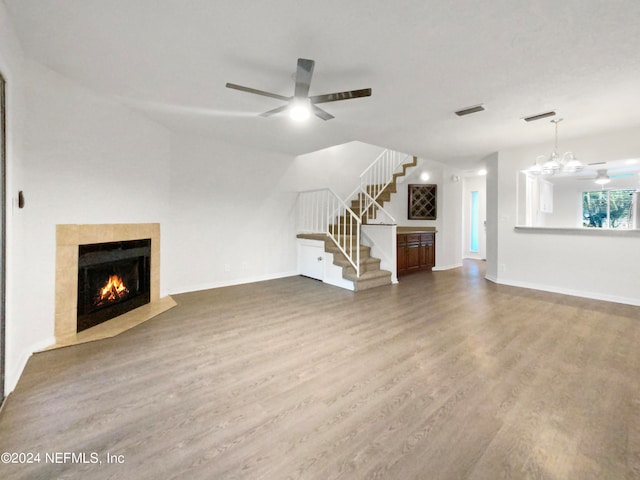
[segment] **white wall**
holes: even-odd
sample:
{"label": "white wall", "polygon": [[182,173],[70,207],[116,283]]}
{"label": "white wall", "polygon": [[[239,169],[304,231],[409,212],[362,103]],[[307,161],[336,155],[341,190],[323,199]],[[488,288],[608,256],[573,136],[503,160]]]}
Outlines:
{"label": "white wall", "polygon": [[294,162],[287,173],[287,177],[290,184],[295,185],[298,191],[302,191],[323,188],[330,188],[343,199],[353,192],[359,184],[359,177],[370,164],[383,152],[384,148],[360,142],[354,141],[296,157]]}
{"label": "white wall", "polygon": [[486,168],[488,172],[486,178],[486,265],[485,277],[496,282],[498,278],[499,250],[500,245],[499,230],[499,223],[503,221],[509,222],[508,216],[504,221],[500,216],[499,206],[501,203],[501,197],[499,194],[499,161],[498,154],[496,153],[486,157]]}
{"label": "white wall", "polygon": [[[55,225],[65,223],[115,223],[164,222],[168,209],[169,193],[170,137],[165,129],[107,99],[81,87],[50,70],[14,54],[13,59],[15,67],[8,75],[8,91],[13,99],[18,91],[21,99],[8,105],[12,147],[7,157],[11,165],[9,187],[10,202],[14,203],[18,188],[24,191],[26,203],[24,209],[10,208],[8,220],[11,231],[9,253],[11,266],[8,273],[7,324],[6,391],[12,390],[30,354],[52,343],[54,329]],[[161,263],[167,258],[163,251]],[[163,283],[161,291],[167,290]]]}
{"label": "white wall", "polygon": [[[502,283],[625,303],[640,305],[640,290],[636,287],[640,282],[640,256],[637,249],[640,244],[640,234],[631,232],[585,232],[573,233],[565,231],[516,231],[516,180],[519,170],[527,167],[544,146],[533,146],[499,152],[496,168],[490,170],[488,182],[495,182],[498,193],[497,198],[489,200],[489,212],[496,210],[499,216],[495,241],[496,256],[487,254],[487,277]],[[598,161],[640,157],[640,129],[634,128],[583,138],[574,138],[567,142],[580,158],[587,163]],[[491,276],[490,272],[495,272],[495,278]]]}
{"label": "white wall", "polygon": [[21,307],[16,301],[19,290],[12,280],[22,267],[20,260],[24,255],[22,247],[23,232],[23,217],[17,214],[17,191],[22,188],[23,169],[22,164],[22,142],[24,107],[24,95],[22,91],[22,52],[16,35],[3,2],[0,2],[0,70],[6,81],[6,142],[7,162],[6,179],[7,183],[6,198],[7,205],[6,218],[6,278],[6,352],[2,352],[5,357],[5,394],[12,390],[22,369],[20,363],[24,364],[26,352],[25,341],[21,338],[25,333],[20,322],[28,322],[28,319],[16,320]]}
{"label": "white wall", "polygon": [[[406,176],[398,179],[396,194],[392,195],[391,202],[385,203],[384,208],[396,219],[398,226],[427,226],[436,228],[436,263],[435,270],[440,270],[459,267],[462,263],[462,181],[453,181],[453,175],[460,177],[460,171],[434,161],[425,159],[419,159],[416,167],[409,170]],[[437,220],[409,220],[408,215],[408,188],[409,184],[437,184]],[[422,173],[429,173],[429,180],[423,181],[420,177]]]}
{"label": "white wall", "polygon": [[580,227],[582,224],[581,220],[582,216],[582,206],[581,197],[582,191],[590,190],[596,190],[590,182],[583,182],[583,188],[573,185],[554,185],[553,192],[553,213],[541,213],[541,216],[544,220],[544,225],[550,227]]}
{"label": "white wall", "polygon": [[167,255],[167,279],[171,293],[191,291],[297,274],[295,218],[294,210],[297,193],[290,171],[295,168],[296,158],[282,154],[266,152],[196,136],[174,135],[172,140],[171,193],[170,212],[164,237]]}

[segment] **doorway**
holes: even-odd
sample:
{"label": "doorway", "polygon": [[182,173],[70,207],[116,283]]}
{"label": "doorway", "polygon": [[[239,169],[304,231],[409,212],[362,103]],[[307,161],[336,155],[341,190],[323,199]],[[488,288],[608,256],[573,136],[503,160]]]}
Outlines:
{"label": "doorway", "polygon": [[463,232],[464,238],[463,257],[482,260],[486,259],[486,177],[482,176],[468,177],[464,179],[464,219]]}

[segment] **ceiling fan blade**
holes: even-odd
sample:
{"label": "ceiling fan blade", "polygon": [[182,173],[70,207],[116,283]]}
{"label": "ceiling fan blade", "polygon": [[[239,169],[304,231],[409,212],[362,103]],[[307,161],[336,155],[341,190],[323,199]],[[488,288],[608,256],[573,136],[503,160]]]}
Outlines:
{"label": "ceiling fan blade", "polygon": [[332,102],[337,101],[364,97],[371,96],[372,92],[371,87],[366,89],[355,90],[321,95],[310,97],[311,104]]}
{"label": "ceiling fan blade", "polygon": [[226,86],[228,88],[234,89],[250,93],[259,95],[273,98],[286,101],[290,101],[291,97],[285,97],[281,95],[276,94],[239,85],[231,83],[227,83]]}
{"label": "ceiling fan blade", "polygon": [[323,120],[329,120],[335,118],[335,117],[324,110],[320,108],[313,104],[311,106],[312,110],[315,115]]}
{"label": "ceiling fan blade", "polygon": [[634,173],[621,173],[623,174],[610,175],[610,178],[613,179],[618,178],[633,177],[634,175]]}
{"label": "ceiling fan blade", "polygon": [[290,106],[287,104],[280,107],[268,111],[260,114],[260,116],[264,117],[268,117],[284,111]]}
{"label": "ceiling fan blade", "polygon": [[313,60],[299,58],[298,60],[295,81],[295,91],[294,96],[297,98],[307,98],[315,63]]}

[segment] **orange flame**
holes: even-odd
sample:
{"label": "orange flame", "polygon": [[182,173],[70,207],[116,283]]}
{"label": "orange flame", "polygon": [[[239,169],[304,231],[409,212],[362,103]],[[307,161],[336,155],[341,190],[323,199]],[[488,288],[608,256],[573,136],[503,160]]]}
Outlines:
{"label": "orange flame", "polygon": [[111,275],[104,287],[101,288],[99,293],[96,298],[94,303],[99,306],[118,301],[127,295],[129,291],[125,285],[121,277],[117,275]]}

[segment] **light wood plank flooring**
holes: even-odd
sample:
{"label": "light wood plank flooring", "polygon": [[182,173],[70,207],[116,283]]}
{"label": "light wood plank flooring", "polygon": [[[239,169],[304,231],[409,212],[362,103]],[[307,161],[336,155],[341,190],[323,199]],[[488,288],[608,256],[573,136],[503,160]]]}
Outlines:
{"label": "light wood plank flooring", "polygon": [[[179,306],[117,337],[33,355],[0,416],[0,452],[34,452],[42,456],[39,464],[17,465],[0,464],[0,478],[7,479],[426,479],[430,480],[561,479],[640,479],[640,308],[497,285],[484,280],[483,262],[467,262],[464,268],[402,277],[401,284],[354,293],[298,277],[174,296]],[[82,457],[44,457],[56,453],[85,453],[87,462],[97,459],[103,463],[72,463]],[[107,463],[107,454],[119,460],[125,463]]]}

